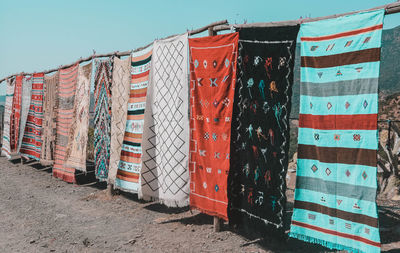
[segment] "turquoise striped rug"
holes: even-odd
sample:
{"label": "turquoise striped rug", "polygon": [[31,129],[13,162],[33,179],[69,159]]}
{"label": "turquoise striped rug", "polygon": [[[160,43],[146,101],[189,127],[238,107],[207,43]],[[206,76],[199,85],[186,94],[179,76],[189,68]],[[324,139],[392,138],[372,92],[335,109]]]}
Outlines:
{"label": "turquoise striped rug", "polygon": [[290,236],[308,242],[317,243],[332,249],[345,250],[356,252],[380,252],[380,241],[376,202],[377,146],[378,81],[379,73],[381,40],[384,9],[315,22],[302,24],[300,29],[301,47],[301,87],[297,174],[294,209],[291,226]]}

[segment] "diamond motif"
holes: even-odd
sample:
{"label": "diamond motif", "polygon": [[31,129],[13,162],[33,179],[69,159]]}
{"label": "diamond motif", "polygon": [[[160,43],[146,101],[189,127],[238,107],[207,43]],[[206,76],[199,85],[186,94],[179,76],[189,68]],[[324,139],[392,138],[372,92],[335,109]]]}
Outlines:
{"label": "diamond motif", "polygon": [[353,134],[353,141],[360,141],[361,137],[361,135],[359,134]]}
{"label": "diamond motif", "polygon": [[334,48],[335,44],[334,42],[333,44],[329,44],[327,48],[326,47],[326,51],[330,51]]}
{"label": "diamond motif", "polygon": [[311,170],[315,173],[318,169],[316,165],[314,164],[311,168]]}
{"label": "diamond motif", "polygon": [[217,185],[215,185],[215,191],[218,192],[219,190],[219,186]]}
{"label": "diamond motif", "polygon": [[313,105],[310,101],[310,109],[312,109]]}
{"label": "diamond motif", "polygon": [[200,100],[199,103],[200,103],[202,107],[208,107],[209,103],[207,100]]}
{"label": "diamond motif", "polygon": [[338,199],[336,200],[338,205],[340,205],[342,202],[343,201]]}
{"label": "diamond motif", "polygon": [[339,141],[340,141],[340,135],[336,134],[334,136],[334,140]]}
{"label": "diamond motif", "polygon": [[349,108],[350,104],[349,102],[346,102],[345,107],[347,110]]}
{"label": "diamond motif", "polygon": [[327,106],[327,107],[329,111],[332,107],[332,104],[329,102],[328,101]]}
{"label": "diamond motif", "polygon": [[365,110],[368,105],[368,103],[365,99],[363,105],[363,106]]}
{"label": "diamond motif", "polygon": [[336,74],[336,76],[342,76],[343,75],[339,69]]}
{"label": "diamond motif", "polygon": [[353,40],[349,40],[351,41],[347,41],[345,45],[345,47],[348,47],[352,44]]}
{"label": "diamond motif", "polygon": [[213,67],[216,68],[217,66],[217,61],[215,59],[213,62]]}
{"label": "diamond motif", "polygon": [[225,66],[228,67],[229,67],[230,62],[227,58],[225,61]]}
{"label": "diamond motif", "polygon": [[227,107],[228,106],[230,102],[229,98],[226,97],[223,101],[223,102],[221,103]]}
{"label": "diamond motif", "polygon": [[364,43],[368,43],[370,41],[371,37],[370,35],[368,38],[367,36],[363,42]]}
{"label": "diamond motif", "polygon": [[203,64],[204,68],[207,68],[207,61],[205,60],[204,59]]}
{"label": "diamond motif", "polygon": [[331,173],[331,170],[328,168],[327,167],[325,171],[327,175],[328,177]]}
{"label": "diamond motif", "polygon": [[319,77],[320,78],[321,78],[323,74],[323,72],[319,72],[317,73]]}
{"label": "diamond motif", "polygon": [[365,170],[362,174],[363,179],[366,180],[367,176],[367,172],[366,174]]}
{"label": "diamond motif", "polygon": [[194,67],[197,68],[199,64],[198,60],[196,59],[194,62]]}
{"label": "diamond motif", "polygon": [[216,99],[215,99],[213,103],[214,107],[217,107],[219,103]]}
{"label": "diamond motif", "polygon": [[345,173],[348,178],[351,174],[349,170],[346,170],[346,173]]}

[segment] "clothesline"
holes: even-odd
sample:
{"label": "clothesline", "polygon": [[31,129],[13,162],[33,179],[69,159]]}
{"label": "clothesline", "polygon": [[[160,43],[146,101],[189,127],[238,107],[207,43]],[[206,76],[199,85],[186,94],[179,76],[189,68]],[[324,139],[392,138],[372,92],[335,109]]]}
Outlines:
{"label": "clothesline", "polygon": [[[153,44],[153,41],[145,46],[132,50],[125,51],[121,52],[117,51],[109,53],[103,54],[96,54],[94,50],[92,55],[85,58],[82,58],[82,57],[78,60],[70,64],[60,66],[49,70],[41,71],[42,73],[47,74],[57,71],[57,70],[67,68],[72,66],[76,64],[76,63],[80,63],[92,60],[92,59],[97,58],[116,56],[118,57],[131,55],[129,54],[140,51],[144,49],[145,49]],[[217,21],[209,24],[205,26],[194,30],[188,31],[187,30],[188,35],[194,35],[205,31],[215,26],[220,25],[226,24],[229,22],[226,20],[220,20],[222,21]],[[19,72],[21,73],[16,73],[8,76],[0,80],[0,83],[14,76],[16,76],[20,74],[27,75],[31,75],[35,73],[40,73],[38,72],[31,73]],[[181,34],[173,34],[175,35],[170,35],[164,38],[161,38],[158,40],[162,40],[177,36]]]}
{"label": "clothesline", "polygon": [[313,22],[326,19],[330,19],[357,13],[381,9],[385,9],[385,15],[393,14],[400,12],[400,1],[380,6],[364,10],[349,12],[345,13],[313,18],[309,18],[293,20],[276,22],[250,23],[246,24],[220,25],[214,27],[212,31],[216,32],[225,30],[229,30],[233,28],[240,28],[261,27],[265,27],[286,26],[290,26],[297,25],[303,23]]}

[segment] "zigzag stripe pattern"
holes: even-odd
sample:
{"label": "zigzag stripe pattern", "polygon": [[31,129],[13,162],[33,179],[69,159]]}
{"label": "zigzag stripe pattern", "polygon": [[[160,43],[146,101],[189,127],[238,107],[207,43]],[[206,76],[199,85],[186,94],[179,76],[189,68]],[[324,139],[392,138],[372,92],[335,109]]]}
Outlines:
{"label": "zigzag stripe pattern", "polygon": [[95,102],[94,131],[94,147],[95,169],[95,175],[100,181],[104,181],[108,178],[110,154],[111,134],[111,96],[112,74],[113,59],[111,58],[102,61],[96,60],[95,63],[96,68],[95,75],[95,88],[94,92]]}

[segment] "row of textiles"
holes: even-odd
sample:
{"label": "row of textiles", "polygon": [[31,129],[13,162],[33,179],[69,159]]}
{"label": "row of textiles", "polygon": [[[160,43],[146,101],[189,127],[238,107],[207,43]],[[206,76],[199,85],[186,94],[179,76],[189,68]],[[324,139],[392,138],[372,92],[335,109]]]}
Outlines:
{"label": "row of textiles", "polygon": [[156,41],[150,46],[123,59],[113,57],[95,61],[85,66],[76,65],[58,71],[53,77],[35,73],[32,77],[19,76],[7,82],[7,91],[2,152],[8,157],[18,152],[23,156],[39,160],[44,164],[53,164],[53,175],[68,182],[75,182],[75,170],[86,171],[86,161],[89,121],[90,87],[94,82],[94,156],[96,177],[123,191],[135,193],[143,200],[157,200],[170,207],[190,206],[203,212],[227,220],[234,225],[266,234],[272,230],[283,233],[286,204],[286,173],[288,164],[289,132],[294,62],[297,35],[300,28],[301,48],[301,88],[297,180],[290,236],[336,249],[369,252],[380,251],[380,244],[376,205],[376,172],[378,83],[382,26],[384,11],[379,10],[328,20],[294,26],[262,28],[243,28],[234,33],[200,38],[188,38],[187,34]]}

